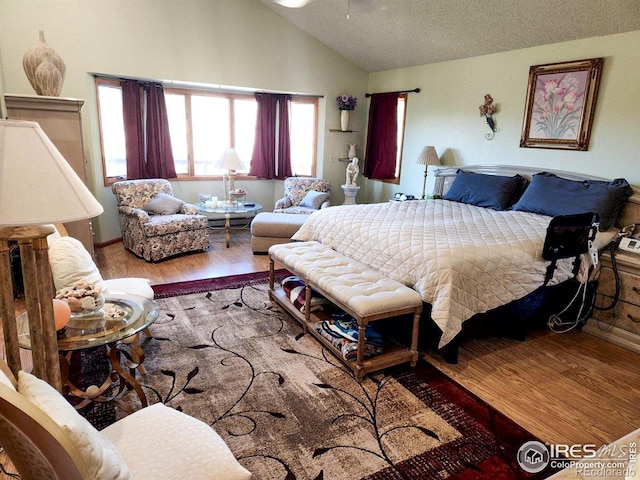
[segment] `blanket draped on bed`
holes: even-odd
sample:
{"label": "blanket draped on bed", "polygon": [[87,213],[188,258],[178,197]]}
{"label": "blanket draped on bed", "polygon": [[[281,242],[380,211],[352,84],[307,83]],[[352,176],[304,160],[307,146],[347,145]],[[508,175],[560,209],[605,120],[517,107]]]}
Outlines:
{"label": "blanket draped on bed", "polygon": [[[547,228],[551,218],[537,214],[514,211],[500,211],[444,200],[427,200],[332,207],[313,213],[292,239],[304,241],[316,240],[349,257],[415,289],[421,294],[423,301],[432,305],[431,317],[443,332],[438,347],[443,347],[461,331],[463,320],[525,296],[543,284],[547,264],[541,255]],[[571,263],[563,262],[555,273],[552,284],[565,280],[571,276]]]}

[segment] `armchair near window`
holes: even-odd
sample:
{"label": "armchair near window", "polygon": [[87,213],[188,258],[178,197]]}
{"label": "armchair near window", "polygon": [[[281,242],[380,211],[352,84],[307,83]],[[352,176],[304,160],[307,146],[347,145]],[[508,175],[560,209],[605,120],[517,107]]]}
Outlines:
{"label": "armchair near window", "polygon": [[274,212],[281,213],[294,213],[309,214],[319,209],[330,206],[330,183],[326,180],[318,178],[296,177],[289,177],[284,180],[284,196],[280,199],[276,201]]}
{"label": "armchair near window", "polygon": [[177,254],[205,249],[209,246],[208,233],[208,218],[200,214],[196,206],[181,201],[173,196],[171,184],[165,179],[150,179],[148,180],[131,180],[116,182],[112,187],[118,206],[123,243],[125,248],[148,261],[157,261]]}

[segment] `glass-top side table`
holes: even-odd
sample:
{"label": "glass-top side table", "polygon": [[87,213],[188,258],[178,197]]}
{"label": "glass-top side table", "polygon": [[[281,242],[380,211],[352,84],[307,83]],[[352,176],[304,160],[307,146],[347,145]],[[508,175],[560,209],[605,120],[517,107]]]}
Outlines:
{"label": "glass-top side table", "polygon": [[[72,317],[64,331],[58,335],[58,349],[60,356],[63,390],[67,396],[80,398],[79,403],[73,402],[76,409],[81,409],[93,402],[106,402],[115,401],[125,388],[135,390],[143,407],[148,405],[145,393],[136,379],[136,370],[143,371],[144,352],[139,343],[138,334],[149,327],[158,317],[159,313],[155,302],[139,296],[127,294],[106,293],[104,307],[94,314],[81,317]],[[111,369],[101,386],[92,385],[84,390],[74,385],[69,379],[71,357],[74,352],[95,347],[107,347]],[[27,313],[17,316],[18,335],[20,348],[31,349]],[[121,402],[117,402],[125,411],[130,412],[131,408]],[[108,315],[115,312],[123,315],[113,319]],[[124,366],[122,360],[123,355],[125,359]]]}
{"label": "glass-top side table", "polygon": [[225,232],[226,246],[228,249],[230,246],[230,220],[233,218],[246,218],[251,219],[258,213],[262,211],[263,206],[257,203],[250,205],[242,203],[238,203],[228,206],[224,206],[220,208],[215,208],[207,209],[204,203],[197,204],[197,206],[201,214],[206,216],[210,220],[225,220],[225,224],[224,228]]}

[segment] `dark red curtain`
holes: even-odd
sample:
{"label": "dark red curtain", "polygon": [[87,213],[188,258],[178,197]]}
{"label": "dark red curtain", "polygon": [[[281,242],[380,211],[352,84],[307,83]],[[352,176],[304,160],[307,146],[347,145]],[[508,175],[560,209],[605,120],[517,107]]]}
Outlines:
{"label": "dark red curtain", "polygon": [[177,177],[172,150],[166,106],[163,87],[162,85],[155,83],[151,83],[145,89],[147,93],[147,129],[146,133],[147,141],[147,158],[146,165],[148,178],[159,178],[168,179]]}
{"label": "dark red curtain", "polygon": [[126,80],[121,82],[123,103],[123,113],[125,140],[126,146],[126,173],[127,179],[135,179],[146,178],[146,169],[144,139],[144,133],[142,115],[141,89],[138,81],[132,80]]}
{"label": "dark red curtain", "polygon": [[284,95],[278,95],[279,111],[278,143],[277,168],[277,177],[283,179],[292,176],[292,172],[290,154],[290,139],[289,116],[289,105],[291,97]]}
{"label": "dark red curtain", "polygon": [[[176,178],[166,107],[162,85],[156,83],[142,84],[136,80],[125,80],[121,82],[123,98],[123,116],[125,131],[127,175],[127,179],[160,178]],[[143,116],[144,108],[146,104],[146,129],[145,131]],[[141,93],[144,87],[146,98],[144,102]]]}
{"label": "dark red curtain", "polygon": [[266,94],[256,94],[257,108],[257,113],[256,132],[249,174],[260,178],[275,179],[275,164],[273,161],[273,152],[275,152],[276,110],[277,101],[274,95]]}
{"label": "dark red curtain", "polygon": [[364,175],[371,179],[395,179],[397,148],[397,107],[399,94],[395,93],[372,94],[370,105],[366,149],[366,159],[364,167]]}
{"label": "dark red curtain", "polygon": [[256,99],[258,106],[255,140],[249,175],[267,179],[284,178],[291,175],[289,121],[288,104],[291,96],[262,93],[256,93]]}

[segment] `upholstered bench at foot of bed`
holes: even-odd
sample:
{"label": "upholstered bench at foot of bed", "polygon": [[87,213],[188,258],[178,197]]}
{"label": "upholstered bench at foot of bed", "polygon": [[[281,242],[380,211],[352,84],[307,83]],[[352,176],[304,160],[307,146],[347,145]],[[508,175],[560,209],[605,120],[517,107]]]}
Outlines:
{"label": "upholstered bench at foot of bed", "polygon": [[254,254],[266,254],[272,245],[280,244],[290,242],[292,236],[302,225],[309,216],[305,214],[296,214],[265,212],[261,212],[255,216],[251,224],[251,240],[252,250]]}
{"label": "upholstered bench at foot of bed", "polygon": [[[305,308],[305,314],[300,313],[274,285],[274,262],[277,262],[304,281],[307,289],[306,302],[311,302],[310,289],[313,288],[330,302],[349,314],[357,321],[359,333],[357,360],[353,362],[344,362],[353,369],[356,379],[360,382],[364,374],[409,361],[414,367],[418,357],[417,347],[419,320],[422,309],[422,300],[420,294],[407,286],[361,264],[315,241],[275,245],[269,248],[269,252],[271,264],[270,291],[271,298],[282,306],[306,327],[315,321],[310,308]],[[411,346],[364,360],[364,335],[366,327],[369,322],[398,316],[413,313],[413,322]],[[325,345],[330,345],[312,328],[308,330]],[[336,355],[344,361],[340,354]]]}

